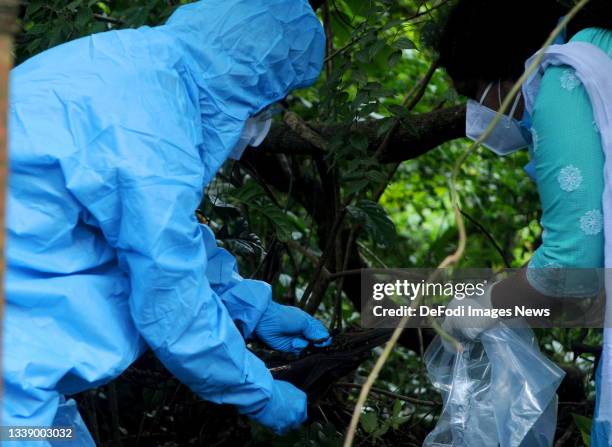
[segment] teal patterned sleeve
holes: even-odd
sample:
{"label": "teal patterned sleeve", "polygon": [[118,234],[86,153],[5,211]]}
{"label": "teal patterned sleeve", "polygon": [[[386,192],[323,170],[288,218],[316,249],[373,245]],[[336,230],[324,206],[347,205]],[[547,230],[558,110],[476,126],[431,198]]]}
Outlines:
{"label": "teal patterned sleeve", "polygon": [[[589,98],[584,88],[572,69],[568,66],[548,67],[544,75],[532,116],[533,120],[531,156],[535,164],[537,183],[542,209],[541,225],[543,230],[542,245],[538,248],[530,262],[527,276],[532,286],[542,293],[551,295],[549,273],[542,269],[577,268],[599,268],[604,266],[604,242],[602,205],[604,156],[599,132],[595,122]],[[582,32],[576,40],[592,40],[593,34]],[[604,32],[600,30],[586,30],[596,34]]]}

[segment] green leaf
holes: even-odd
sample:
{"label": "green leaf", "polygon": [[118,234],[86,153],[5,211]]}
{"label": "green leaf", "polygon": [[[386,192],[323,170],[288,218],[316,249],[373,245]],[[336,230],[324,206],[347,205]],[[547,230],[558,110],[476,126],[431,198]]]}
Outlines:
{"label": "green leaf", "polygon": [[344,189],[346,194],[348,195],[355,194],[360,192],[370,184],[369,180],[363,178],[352,181],[347,181]]}
{"label": "green leaf", "polygon": [[374,433],[377,429],[379,424],[378,423],[378,419],[376,413],[372,412],[368,412],[361,415],[361,420],[360,418],[361,425],[363,429],[366,433],[370,434]]}
{"label": "green leaf", "polygon": [[590,435],[593,422],[591,418],[572,413],[572,415],[574,422],[578,428],[581,434],[583,442],[586,447],[590,446]]}
{"label": "green leaf", "polygon": [[39,52],[38,51],[42,45],[42,39],[38,38],[39,39],[34,39],[26,46],[25,51],[28,53],[33,54],[37,52]]}
{"label": "green leaf", "polygon": [[250,181],[240,188],[233,191],[233,196],[238,200],[243,203],[247,204],[251,204],[256,198],[266,196],[260,185],[253,181]]}
{"label": "green leaf", "polygon": [[393,43],[393,47],[401,50],[404,49],[415,49],[416,47],[414,43],[409,39],[405,37],[400,37],[400,38],[394,41]]}
{"label": "green leaf", "polygon": [[26,16],[32,16],[44,6],[43,2],[31,2],[26,8]]}
{"label": "green leaf", "polygon": [[363,48],[363,49],[359,51],[355,54],[356,60],[363,63],[367,63],[371,60],[369,48]]}
{"label": "green leaf", "polygon": [[382,50],[386,45],[385,41],[381,40],[379,40],[369,47],[369,48],[368,52],[369,60],[372,60],[378,53],[378,52]]}
{"label": "green leaf", "polygon": [[402,402],[398,399],[396,399],[394,403],[392,413],[393,417],[395,417],[399,416],[400,413],[402,408]]}
{"label": "green leaf", "polygon": [[391,425],[394,430],[398,430],[400,426],[405,423],[411,419],[410,416],[404,416],[402,417],[395,417],[391,419]]}
{"label": "green leaf", "polygon": [[82,0],[75,0],[71,2],[67,4],[66,4],[65,8],[73,12],[76,12],[79,7],[82,6]]}
{"label": "green leaf", "polygon": [[348,214],[354,222],[363,226],[370,237],[377,243],[385,246],[389,246],[396,240],[397,236],[395,226],[383,208],[378,203],[368,200],[361,200],[354,206],[347,207]]}
{"label": "green leaf", "polygon": [[101,1],[100,2],[96,2],[96,6],[105,14],[110,15],[111,11],[108,5]]}
{"label": "green leaf", "polygon": [[87,7],[83,7],[79,9],[79,10],[76,16],[74,24],[78,31],[83,28],[93,19],[93,15],[91,10]]}
{"label": "green leaf", "polygon": [[392,68],[396,66],[399,61],[400,61],[403,54],[401,50],[397,50],[393,52],[392,52],[387,61],[390,68]]}
{"label": "green leaf", "polygon": [[361,84],[366,83],[368,78],[366,72],[359,70],[354,70],[353,73],[353,78],[357,83]]}
{"label": "green leaf", "polygon": [[366,173],[366,178],[371,181],[377,183],[382,183],[387,181],[388,180],[387,175],[382,172],[378,170],[371,170]]}
{"label": "green leaf", "polygon": [[382,29],[383,31],[386,30],[402,25],[404,21],[403,19],[394,19],[396,20],[392,20],[386,23]]}
{"label": "green leaf", "polygon": [[25,28],[28,33],[28,34],[35,35],[40,35],[46,33],[52,29],[52,25],[48,23],[37,23],[30,26],[29,25],[25,27]]}
{"label": "green leaf", "polygon": [[267,219],[275,228],[278,238],[282,241],[286,241],[291,239],[294,226],[292,221],[288,215],[282,210],[272,203],[268,202],[258,206],[257,212]]}
{"label": "green leaf", "polygon": [[124,11],[123,15],[123,19],[128,26],[135,27],[143,26],[146,22],[150,11],[148,7],[138,6],[134,7]]}
{"label": "green leaf", "polygon": [[107,31],[107,24],[103,22],[96,22],[92,24],[90,28],[90,32],[93,34],[101,32]]}
{"label": "green leaf", "polygon": [[385,423],[372,433],[372,437],[379,439],[387,433],[390,427],[389,421],[386,421]]}
{"label": "green leaf", "polygon": [[53,47],[60,44],[64,42],[65,38],[69,32],[67,26],[64,24],[60,24],[59,21],[56,21],[57,25],[48,35],[48,46]]}
{"label": "green leaf", "polygon": [[368,147],[369,143],[367,136],[365,134],[357,133],[352,133],[349,139],[350,144],[355,148],[361,151],[366,151]]}

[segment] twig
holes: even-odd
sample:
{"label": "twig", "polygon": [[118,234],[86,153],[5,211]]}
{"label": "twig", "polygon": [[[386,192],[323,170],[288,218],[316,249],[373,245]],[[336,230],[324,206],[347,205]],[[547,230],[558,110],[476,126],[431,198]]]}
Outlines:
{"label": "twig", "polygon": [[460,210],[462,215],[466,218],[473,224],[487,237],[498,253],[502,259],[506,268],[511,268],[511,264],[507,260],[503,251],[492,235],[485,227],[463,210]]}
{"label": "twig", "polygon": [[[420,399],[395,393],[390,391],[375,387],[371,389],[372,392],[394,398],[414,404],[420,405],[431,406],[439,406],[443,403],[434,401],[424,400]],[[345,382],[338,382],[334,385],[348,388],[359,389],[363,386],[359,384]]]}
{"label": "twig", "polygon": [[345,270],[337,272],[331,273],[328,278],[331,282],[332,281],[340,277],[355,275],[359,275],[362,273],[362,269],[353,269],[349,270]]}
{"label": "twig", "polygon": [[356,43],[366,34],[368,30],[366,26],[363,31],[357,36],[350,40],[346,45],[335,51],[331,54],[325,58],[324,62],[326,63],[338,55],[342,53]]}
{"label": "twig", "polygon": [[555,444],[555,447],[564,447],[569,442],[572,437],[574,433],[574,428],[573,424],[569,424],[568,428],[566,430],[563,435],[559,438]]}
{"label": "twig", "polygon": [[[408,92],[403,100],[401,105],[408,110],[412,110],[422,98],[426,90],[427,86],[432,78],[438,66],[438,62],[436,59],[429,67],[422,79]],[[387,147],[392,136],[399,126],[401,119],[396,117],[392,126],[386,134],[385,137],[375,152],[375,158],[378,158]]]}
{"label": "twig", "polygon": [[[338,279],[335,301],[334,317],[332,319],[332,324],[337,323],[336,328],[340,330],[342,329],[342,294],[345,276],[344,274],[337,277]],[[345,272],[347,271],[349,260],[350,260],[351,250],[356,234],[356,228],[352,228],[349,234],[346,244],[342,265],[340,271]]]}
{"label": "twig", "polygon": [[594,402],[590,401],[576,402],[566,401],[562,401],[557,405],[562,406],[589,406],[594,404]]}
{"label": "twig", "polygon": [[593,354],[595,355],[600,354],[602,350],[602,346],[593,346],[582,343],[574,343],[571,348],[573,352],[577,353],[579,355],[583,353]]}
{"label": "twig", "polygon": [[314,272],[313,279],[307,286],[300,304],[307,311],[313,313],[318,307],[321,300],[320,296],[315,296],[311,301],[310,295],[315,288],[318,291],[321,281],[321,272],[330,257],[336,236],[342,225],[347,212],[346,206],[352,201],[353,197],[352,195],[343,206],[338,211],[330,230],[328,240]]}
{"label": "twig", "polygon": [[452,0],[443,0],[439,2],[439,3],[424,11],[416,13],[404,21],[409,22],[415,19],[423,16],[429,14],[435,10],[438,9],[446,4],[447,4]]}
{"label": "twig", "polygon": [[331,0],[331,1],[333,5],[337,16],[340,23],[344,25],[346,29],[354,30],[357,28],[356,27],[346,20],[346,18],[344,14],[337,5],[336,0]]}
{"label": "twig", "polygon": [[318,264],[320,257],[312,251],[293,240],[288,240],[284,243],[291,248],[299,252],[305,257],[310,260],[314,265]]}
{"label": "twig", "polygon": [[91,427],[91,433],[97,445],[101,443],[100,439],[99,428],[95,403],[96,390],[91,390],[86,393],[86,404],[87,402],[86,410],[88,417],[88,421]]}
{"label": "twig", "polygon": [[121,447],[122,445],[119,417],[118,396],[117,398],[116,383],[112,381],[108,386],[109,407],[111,414],[111,434],[113,442],[113,446]]}
{"label": "twig", "polygon": [[109,23],[112,24],[118,25],[122,25],[125,23],[120,19],[119,19],[107,16],[102,14],[96,13],[94,13],[93,16],[96,20]]}
{"label": "twig", "polygon": [[[408,110],[413,110],[420,101],[424,95],[427,87],[433,76],[438,66],[438,61],[434,60],[423,77],[406,96],[401,104]],[[385,151],[391,138],[398,128],[401,121],[399,118],[396,118],[394,123],[385,136],[384,140],[382,141],[375,154],[375,158],[379,158],[381,154]],[[392,167],[383,183],[381,183],[378,189],[374,194],[374,201],[378,201],[383,194],[392,178],[395,174],[401,163],[400,161]]]}

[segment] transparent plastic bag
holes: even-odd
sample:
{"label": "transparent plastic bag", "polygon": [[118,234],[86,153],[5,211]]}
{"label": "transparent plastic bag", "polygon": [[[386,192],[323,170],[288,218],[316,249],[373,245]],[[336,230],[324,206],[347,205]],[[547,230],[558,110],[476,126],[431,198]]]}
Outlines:
{"label": "transparent plastic bag", "polygon": [[464,343],[464,352],[450,352],[445,349],[439,337],[434,340],[424,355],[430,381],[442,394],[444,405],[437,425],[424,441],[424,447],[496,447],[552,447],[556,425],[556,412],[557,406],[556,391],[565,373],[539,351],[533,332],[522,321],[513,320],[509,322],[501,322],[483,333],[477,341]]}

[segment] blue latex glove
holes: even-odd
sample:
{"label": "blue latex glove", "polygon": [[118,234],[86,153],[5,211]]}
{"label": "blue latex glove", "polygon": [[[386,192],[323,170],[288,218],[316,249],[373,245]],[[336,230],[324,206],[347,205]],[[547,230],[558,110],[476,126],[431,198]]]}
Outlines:
{"label": "blue latex glove", "polygon": [[319,347],[326,346],[331,343],[330,334],[322,323],[305,312],[295,307],[281,305],[273,301],[271,301],[269,306],[262,316],[254,331],[258,338],[268,345],[271,349],[287,352],[298,352],[302,350],[312,343]]}
{"label": "blue latex glove", "polygon": [[248,417],[280,434],[297,427],[303,423],[307,418],[307,397],[305,393],[289,383],[281,380],[275,380],[272,389],[272,397],[264,407],[255,413],[247,415]]}

